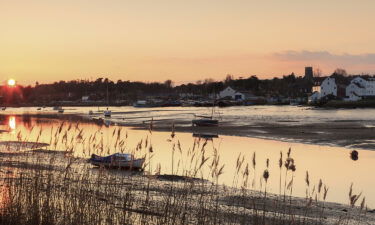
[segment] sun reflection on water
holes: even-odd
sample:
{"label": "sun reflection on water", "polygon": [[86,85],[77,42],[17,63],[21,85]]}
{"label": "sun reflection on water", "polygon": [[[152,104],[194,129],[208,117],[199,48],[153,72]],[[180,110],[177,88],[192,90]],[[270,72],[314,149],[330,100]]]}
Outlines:
{"label": "sun reflection on water", "polygon": [[10,129],[10,130],[14,131],[16,128],[16,120],[15,116],[10,116],[9,118],[8,125]]}

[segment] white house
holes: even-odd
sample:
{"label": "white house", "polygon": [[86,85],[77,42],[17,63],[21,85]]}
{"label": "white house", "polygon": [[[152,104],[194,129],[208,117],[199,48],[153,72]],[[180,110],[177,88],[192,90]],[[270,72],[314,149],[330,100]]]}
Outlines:
{"label": "white house", "polygon": [[223,98],[230,97],[231,99],[238,100],[244,100],[245,98],[245,94],[237,91],[232,88],[228,86],[228,87],[223,90],[219,93],[219,98]]}
{"label": "white house", "polygon": [[320,84],[319,82],[314,86],[312,91],[313,93],[309,98],[309,102],[316,101],[329,95],[337,96],[337,85],[334,78],[330,77],[326,77]]}
{"label": "white house", "polygon": [[346,88],[346,94],[347,98],[346,100],[352,101],[356,101],[361,99],[365,97],[375,97],[375,79],[373,78],[369,78],[365,79],[361,77],[357,77],[353,79],[352,79],[350,83]]}
{"label": "white house", "polygon": [[88,102],[89,100],[89,96],[82,96],[82,102]]}

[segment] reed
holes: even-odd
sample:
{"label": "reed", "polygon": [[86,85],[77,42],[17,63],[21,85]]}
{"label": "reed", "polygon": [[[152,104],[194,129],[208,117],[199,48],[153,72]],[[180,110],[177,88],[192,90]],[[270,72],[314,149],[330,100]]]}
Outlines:
{"label": "reed", "polygon": [[[20,151],[16,152],[4,148],[0,162],[2,171],[10,171],[0,173],[1,192],[0,205],[0,224],[141,224],[254,224],[258,225],[275,224],[326,224],[329,211],[325,208],[328,188],[320,179],[316,189],[311,190],[312,185],[308,171],[305,178],[306,196],[304,202],[293,197],[294,175],[296,165],[289,148],[284,161],[282,151],[277,165],[280,169],[279,178],[279,197],[268,192],[271,162],[267,159],[263,173],[259,178],[260,183],[256,186],[257,172],[256,151],[249,157],[244,154],[237,157],[235,172],[233,176],[233,188],[219,184],[221,175],[226,172],[226,166],[222,163],[219,149],[213,146],[209,150],[209,140],[198,139],[188,148],[180,142],[172,127],[171,144],[171,174],[163,174],[161,164],[152,169],[154,155],[159,151],[152,147],[152,122],[147,136],[140,139],[136,146],[128,146],[128,133],[119,128],[114,129],[112,133],[106,135],[102,130],[89,134],[77,124],[62,123],[47,132],[34,128],[32,132],[37,132],[35,141],[40,141],[42,135],[51,134],[51,136],[43,138],[50,141],[52,149],[60,149],[56,151],[48,150]],[[99,169],[92,169],[84,159],[92,154],[106,154],[114,152],[128,152],[147,159],[143,172]],[[348,212],[341,214],[337,221],[342,224],[355,221],[359,223],[363,222],[367,212],[365,198],[356,206],[362,195],[355,194],[351,185],[349,195],[349,203]],[[31,141],[31,137],[21,133],[16,137],[21,142]]]}

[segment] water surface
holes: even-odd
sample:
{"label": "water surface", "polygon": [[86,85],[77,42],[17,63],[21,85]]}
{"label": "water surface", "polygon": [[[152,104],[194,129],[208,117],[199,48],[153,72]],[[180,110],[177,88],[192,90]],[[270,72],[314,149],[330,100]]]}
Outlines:
{"label": "water surface", "polygon": [[[208,161],[196,175],[214,181],[210,174],[212,158],[219,157],[219,167],[223,167],[223,174],[219,176],[219,183],[240,187],[243,183],[242,175],[248,162],[250,170],[249,187],[254,182],[253,189],[264,191],[265,183],[261,176],[266,168],[266,160],[269,159],[269,167],[270,177],[267,183],[267,190],[274,193],[280,193],[280,170],[278,166],[281,150],[285,161],[287,149],[292,148],[291,156],[295,161],[296,169],[294,173],[288,172],[286,182],[289,183],[293,176],[294,183],[292,195],[296,196],[305,197],[306,189],[305,177],[308,170],[310,177],[310,191],[318,184],[320,178],[329,188],[328,201],[348,203],[349,186],[353,183],[355,193],[363,192],[370,207],[375,207],[375,181],[371,174],[375,167],[375,151],[359,150],[359,159],[355,161],[350,158],[350,149],[345,148],[287,142],[254,138],[229,136],[220,136],[211,140],[200,139],[193,137],[192,133],[175,133],[174,137],[171,132],[159,132],[143,130],[134,130],[128,127],[106,126],[88,122],[64,121],[62,126],[62,120],[19,116],[1,116],[0,130],[8,131],[0,134],[0,141],[12,141],[19,140],[21,135],[23,140],[44,142],[53,144],[47,149],[65,150],[73,146],[75,156],[87,158],[94,152],[104,155],[114,153],[118,151],[130,152],[140,157],[146,156],[147,162],[146,172],[154,173],[160,169],[161,174],[178,174],[183,175],[188,171],[192,171],[201,160],[203,155]],[[236,170],[236,163],[239,155],[244,158],[244,164],[237,174]],[[58,145],[54,145],[51,137],[61,128]],[[75,140],[73,145],[62,141],[64,132],[67,132],[67,140]],[[256,157],[255,170],[252,165],[252,158],[255,151]],[[282,170],[282,186],[284,186],[285,170]],[[96,145],[96,151],[92,146],[95,141]],[[118,141],[125,143],[119,147]],[[118,132],[120,139],[116,140]]]}

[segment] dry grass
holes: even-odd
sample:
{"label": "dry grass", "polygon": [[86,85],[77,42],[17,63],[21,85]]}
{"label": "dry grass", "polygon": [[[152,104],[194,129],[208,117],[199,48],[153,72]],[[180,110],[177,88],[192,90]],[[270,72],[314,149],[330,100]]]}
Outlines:
{"label": "dry grass", "polygon": [[[78,224],[82,225],[107,224],[252,224],[256,225],[277,224],[358,224],[366,220],[366,211],[365,198],[358,194],[354,194],[351,186],[349,194],[349,205],[345,211],[335,214],[328,210],[326,200],[329,188],[320,180],[316,186],[310,182],[308,172],[306,172],[306,196],[304,200],[293,198],[294,173],[297,168],[290,149],[285,153],[281,152],[278,164],[280,170],[278,174],[270,174],[268,159],[265,164],[257,162],[255,151],[249,164],[243,155],[238,155],[232,187],[219,185],[219,179],[226,167],[221,163],[219,151],[214,148],[211,155],[207,153],[207,140],[197,139],[187,151],[183,149],[179,140],[175,138],[174,128],[169,141],[171,145],[171,164],[172,172],[167,176],[161,176],[161,165],[151,168],[154,152],[152,145],[152,124],[148,136],[140,141],[134,149],[127,146],[128,134],[118,127],[108,136],[103,135],[101,129],[87,137],[79,124],[62,123],[57,127],[53,127],[49,130],[43,130],[40,126],[34,141],[28,134],[17,133],[17,138],[20,143],[33,141],[38,142],[48,135],[51,150],[19,152],[3,150],[1,157],[1,181],[0,224]],[[128,152],[147,159],[143,172],[96,169],[92,169],[83,158],[92,154],[106,155],[115,152]],[[267,192],[268,176],[279,176],[279,195],[273,195]],[[256,177],[256,170],[263,171],[263,177]],[[167,181],[158,178],[174,178]],[[64,149],[64,151],[51,151],[54,149]],[[355,206],[360,201],[359,207]]]}

